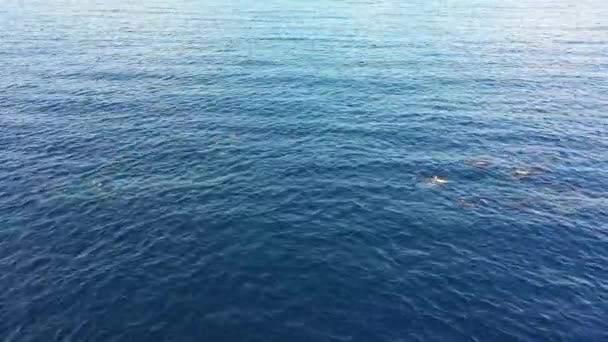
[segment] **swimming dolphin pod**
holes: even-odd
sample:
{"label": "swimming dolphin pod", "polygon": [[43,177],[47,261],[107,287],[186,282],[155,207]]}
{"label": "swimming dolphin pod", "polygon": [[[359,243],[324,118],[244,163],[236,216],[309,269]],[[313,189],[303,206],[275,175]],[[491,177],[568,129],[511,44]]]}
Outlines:
{"label": "swimming dolphin pod", "polygon": [[[546,172],[547,170],[541,167],[535,166],[522,166],[522,167],[511,168],[511,176],[515,179],[521,179],[538,175]],[[476,207],[482,205],[486,205],[489,203],[486,199],[479,197],[460,197],[455,200],[455,203],[462,208],[467,208]],[[476,160],[470,160],[466,161],[466,164],[471,167],[482,169],[491,168],[496,165],[488,160],[480,159]],[[435,185],[443,185],[449,182],[447,178],[434,175],[427,179],[428,183]]]}

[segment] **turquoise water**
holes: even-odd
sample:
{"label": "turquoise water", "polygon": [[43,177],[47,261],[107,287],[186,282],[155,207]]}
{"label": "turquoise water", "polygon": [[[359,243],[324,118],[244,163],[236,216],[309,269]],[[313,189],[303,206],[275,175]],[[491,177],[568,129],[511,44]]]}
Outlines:
{"label": "turquoise water", "polygon": [[272,1],[175,0],[171,1],[34,1],[5,1],[0,12],[0,340],[11,341],[605,341],[608,336],[608,2],[593,0]]}

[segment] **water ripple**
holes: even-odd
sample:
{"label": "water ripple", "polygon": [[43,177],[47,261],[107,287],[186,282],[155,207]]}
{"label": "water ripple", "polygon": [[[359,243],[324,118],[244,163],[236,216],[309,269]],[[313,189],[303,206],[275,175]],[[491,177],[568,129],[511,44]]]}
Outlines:
{"label": "water ripple", "polygon": [[598,341],[608,339],[608,270],[607,127],[608,88],[606,42],[608,6],[598,0],[552,3],[534,0],[493,3],[485,1],[272,1],[260,3],[180,0],[174,3],[131,1],[10,3],[0,10],[0,147],[0,335],[5,341],[430,341],[540,341]]}

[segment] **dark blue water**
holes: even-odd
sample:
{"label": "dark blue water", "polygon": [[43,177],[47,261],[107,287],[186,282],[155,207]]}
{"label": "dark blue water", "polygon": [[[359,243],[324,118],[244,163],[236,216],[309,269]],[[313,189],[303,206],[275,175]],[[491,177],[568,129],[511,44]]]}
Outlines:
{"label": "dark blue water", "polygon": [[608,4],[603,0],[488,0],[244,1],[201,0],[7,1],[0,8],[0,341],[606,341],[608,337]]}

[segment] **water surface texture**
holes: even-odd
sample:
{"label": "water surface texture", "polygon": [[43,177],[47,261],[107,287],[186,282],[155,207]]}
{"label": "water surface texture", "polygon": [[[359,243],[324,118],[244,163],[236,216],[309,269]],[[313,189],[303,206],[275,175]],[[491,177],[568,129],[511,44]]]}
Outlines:
{"label": "water surface texture", "polygon": [[401,0],[327,1],[180,0],[28,1],[3,0],[0,12],[0,340],[5,341],[539,341],[607,341],[608,334],[608,3],[604,0]]}

